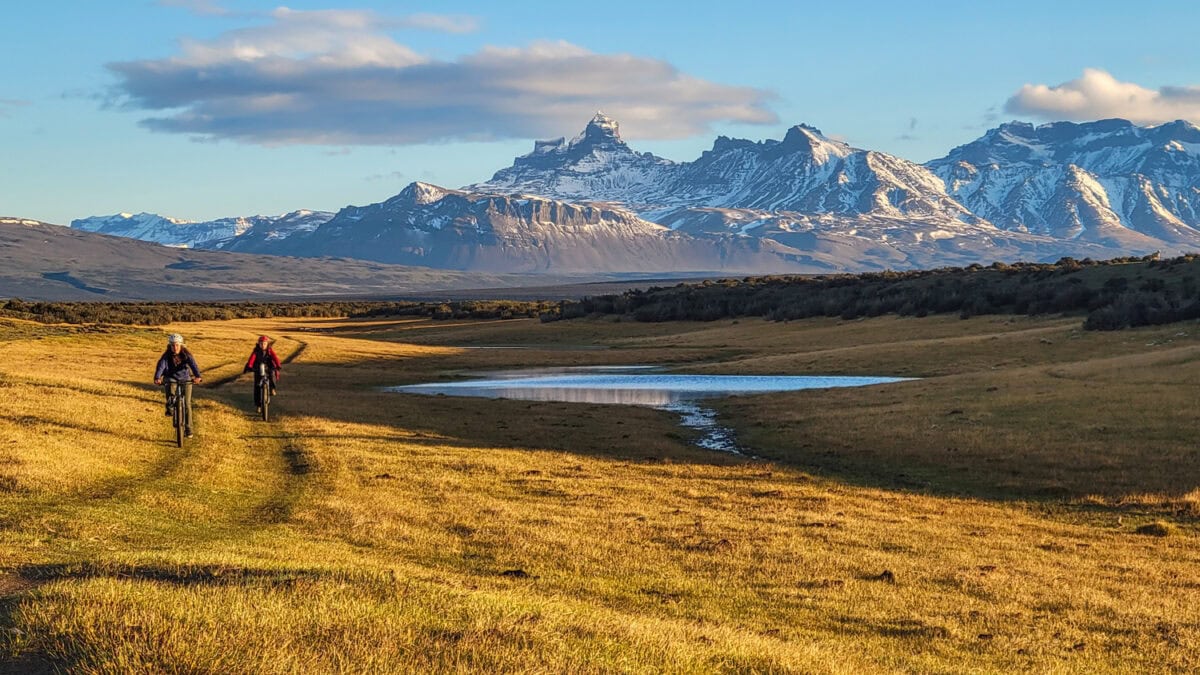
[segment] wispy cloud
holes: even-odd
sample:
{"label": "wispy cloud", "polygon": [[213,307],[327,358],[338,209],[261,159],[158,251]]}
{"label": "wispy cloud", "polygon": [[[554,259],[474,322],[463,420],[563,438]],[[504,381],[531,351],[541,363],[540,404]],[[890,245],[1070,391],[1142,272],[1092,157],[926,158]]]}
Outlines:
{"label": "wispy cloud", "polygon": [[156,4],[165,7],[181,8],[195,15],[260,19],[267,18],[291,17],[295,19],[311,18],[338,21],[343,18],[356,16],[371,17],[374,24],[384,28],[407,29],[453,33],[471,33],[480,29],[479,18],[469,15],[447,15],[427,13],[419,13],[396,18],[386,18],[367,11],[345,10],[334,10],[296,11],[282,5],[271,12],[255,11],[234,11],[223,6],[216,0],[157,0]]}
{"label": "wispy cloud", "polygon": [[366,177],[366,180],[371,182],[383,180],[400,183],[405,180],[405,173],[398,171],[394,171],[387,173],[379,173],[370,175]]}
{"label": "wispy cloud", "polygon": [[161,6],[183,8],[197,15],[210,16],[227,16],[234,13],[221,6],[214,0],[158,0],[157,4]]}
{"label": "wispy cloud", "polygon": [[766,90],[715,83],[684,74],[665,61],[626,54],[602,55],[566,42],[538,42],[522,47],[488,47],[454,61],[433,60],[392,39],[387,32],[402,24],[442,29],[471,27],[471,22],[452,17],[388,18],[370,12],[333,10],[312,12],[279,8],[267,24],[233,30],[207,41],[181,41],[180,53],[170,58],[113,63],[107,66],[119,78],[113,94],[123,107],[158,112],[141,123],[152,130],[260,144],[401,144],[556,135],[576,130],[599,108],[619,119],[630,137],[677,138],[699,134],[718,121],[773,124],[778,120],[767,104],[774,96]]}
{"label": "wispy cloud", "polygon": [[0,99],[0,117],[8,117],[18,108],[30,105],[30,102],[25,100],[11,99]]}
{"label": "wispy cloud", "polygon": [[1025,84],[1005,104],[1006,112],[1055,120],[1085,121],[1109,118],[1124,118],[1140,124],[1158,124],[1179,119],[1200,122],[1200,86],[1168,86],[1153,90],[1134,83],[1120,81],[1104,70],[1096,69],[1085,69],[1081,77],[1055,86]]}
{"label": "wispy cloud", "polygon": [[916,141],[921,139],[915,133],[918,123],[918,119],[914,117],[909,119],[906,131],[899,134],[896,138],[896,140],[903,141]]}
{"label": "wispy cloud", "polygon": [[480,23],[477,17],[462,15],[441,15],[421,13],[408,16],[396,21],[395,25],[399,27],[438,31],[449,33],[470,33],[478,31],[480,27]]}

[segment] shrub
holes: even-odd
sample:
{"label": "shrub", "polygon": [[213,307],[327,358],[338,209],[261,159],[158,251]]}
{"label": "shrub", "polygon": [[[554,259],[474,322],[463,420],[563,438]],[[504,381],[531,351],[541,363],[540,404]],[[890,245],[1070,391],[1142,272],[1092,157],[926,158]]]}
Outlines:
{"label": "shrub", "polygon": [[1140,526],[1135,529],[1135,533],[1143,535],[1161,537],[1169,536],[1173,532],[1173,528],[1168,523],[1161,521],[1154,522],[1145,524]]}

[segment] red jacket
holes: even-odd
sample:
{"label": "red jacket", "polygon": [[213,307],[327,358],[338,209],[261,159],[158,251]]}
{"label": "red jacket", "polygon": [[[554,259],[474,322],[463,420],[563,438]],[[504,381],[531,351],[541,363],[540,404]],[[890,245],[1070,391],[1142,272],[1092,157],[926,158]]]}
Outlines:
{"label": "red jacket", "polygon": [[281,370],[281,363],[272,347],[268,346],[264,355],[257,345],[249,357],[243,372],[252,372],[254,371],[259,358],[265,358],[268,370],[277,373]]}

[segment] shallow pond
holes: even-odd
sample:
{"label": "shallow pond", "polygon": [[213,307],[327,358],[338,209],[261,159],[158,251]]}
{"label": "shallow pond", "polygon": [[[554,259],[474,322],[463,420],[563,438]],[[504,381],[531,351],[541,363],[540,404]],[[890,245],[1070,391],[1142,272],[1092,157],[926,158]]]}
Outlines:
{"label": "shallow pond", "polygon": [[912,378],[836,376],[755,376],[667,374],[651,366],[603,366],[595,367],[529,369],[484,373],[480,379],[390,387],[389,392],[518,399],[524,400],[636,405],[672,410],[682,415],[682,425],[702,430],[703,435],[697,444],[708,449],[739,452],[731,431],[716,424],[714,411],[696,402],[706,398],[810,389],[865,386],[903,381]]}

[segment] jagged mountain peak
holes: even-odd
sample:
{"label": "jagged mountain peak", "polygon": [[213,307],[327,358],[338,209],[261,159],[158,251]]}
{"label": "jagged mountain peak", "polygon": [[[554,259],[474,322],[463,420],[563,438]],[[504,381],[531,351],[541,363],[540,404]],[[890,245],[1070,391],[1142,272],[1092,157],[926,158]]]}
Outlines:
{"label": "jagged mountain peak", "polygon": [[598,141],[603,140],[623,143],[619,133],[619,123],[613,118],[606,115],[602,111],[598,111],[587,124],[582,134],[583,138],[594,141]]}
{"label": "jagged mountain peak", "polygon": [[413,204],[431,204],[439,201],[450,194],[462,194],[461,191],[453,190],[421,181],[416,181],[411,183],[389,201],[400,201]]}
{"label": "jagged mountain peak", "polygon": [[789,129],[779,147],[781,151],[790,152],[803,151],[812,155],[815,160],[822,163],[833,157],[846,157],[856,151],[847,144],[827,138],[818,128],[803,123],[794,126]]}
{"label": "jagged mountain peak", "polygon": [[629,186],[661,184],[664,175],[675,163],[646,152],[635,152],[620,138],[618,121],[598,111],[586,126],[583,132],[568,142],[563,138],[535,141],[533,152],[515,158],[512,166],[497,171],[489,181],[466,186],[464,190],[500,193],[536,194],[554,199],[571,200],[621,200],[627,196]]}
{"label": "jagged mountain peak", "polygon": [[517,163],[525,162],[539,164],[548,160],[561,162],[566,161],[577,161],[597,152],[604,151],[633,154],[620,135],[618,121],[598,111],[587,124],[583,131],[569,141],[564,137],[534,141],[534,148],[530,153],[517,158]]}
{"label": "jagged mountain peak", "polygon": [[762,141],[755,141],[721,135],[715,139],[712,149],[703,153],[701,159],[739,150],[757,152],[769,151],[777,156],[797,152],[807,153],[822,161],[830,157],[845,157],[857,151],[844,142],[828,138],[816,127],[802,123],[789,128],[782,140],[769,139]]}
{"label": "jagged mountain peak", "polygon": [[1166,143],[1173,141],[1188,143],[1200,143],[1200,126],[1186,120],[1176,120],[1150,128],[1151,137],[1157,142]]}

